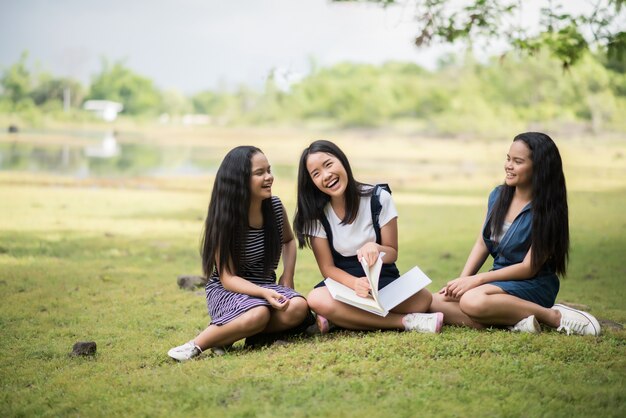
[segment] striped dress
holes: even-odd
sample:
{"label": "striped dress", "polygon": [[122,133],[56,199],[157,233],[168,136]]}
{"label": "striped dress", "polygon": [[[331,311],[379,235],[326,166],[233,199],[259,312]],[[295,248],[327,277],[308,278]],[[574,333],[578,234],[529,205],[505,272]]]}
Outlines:
{"label": "striped dress", "polygon": [[[211,317],[211,325],[224,325],[251,309],[258,306],[271,306],[265,299],[226,290],[223,286],[215,269],[205,288],[208,311]],[[240,275],[245,279],[259,286],[272,289],[290,299],[302,296],[293,289],[276,284],[276,275],[275,270],[278,266],[277,259],[269,277],[263,275],[264,230],[250,228],[247,233],[244,253]],[[280,236],[282,237],[284,221],[283,206],[278,197],[272,196],[272,204]]]}

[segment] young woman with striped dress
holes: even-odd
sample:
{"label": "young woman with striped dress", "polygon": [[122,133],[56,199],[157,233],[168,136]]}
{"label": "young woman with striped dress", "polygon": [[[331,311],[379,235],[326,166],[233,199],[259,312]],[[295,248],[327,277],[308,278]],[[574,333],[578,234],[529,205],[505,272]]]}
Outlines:
{"label": "young woman with striped dress", "polygon": [[[279,198],[272,195],[271,188],[274,179],[269,162],[260,149],[250,146],[239,146],[229,152],[219,167],[215,180],[205,225],[202,249],[202,262],[204,272],[209,278],[206,288],[206,299],[211,322],[209,326],[192,340],[168,351],[168,355],[179,361],[188,360],[199,355],[208,348],[228,346],[241,339],[261,333],[275,333],[287,330],[301,324],[309,312],[306,300],[294,290],[294,275],[296,256],[296,243],[283,206]],[[283,272],[276,284],[276,271],[281,253],[283,257]]]}

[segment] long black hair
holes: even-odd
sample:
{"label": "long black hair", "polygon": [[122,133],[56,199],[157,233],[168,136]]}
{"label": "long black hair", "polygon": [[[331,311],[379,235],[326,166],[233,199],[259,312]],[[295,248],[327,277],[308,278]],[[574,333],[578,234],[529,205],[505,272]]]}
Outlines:
{"label": "long black hair", "polygon": [[[561,156],[556,145],[548,135],[536,132],[528,132],[517,135],[513,141],[522,141],[529,147],[532,164],[532,229],[531,236],[532,254],[531,265],[534,270],[538,270],[546,261],[561,276],[565,277],[569,255],[569,229],[567,196],[565,178],[563,173]],[[490,228],[496,237],[500,234],[505,217],[516,188],[502,184],[499,196],[494,205]]]}
{"label": "long black hair", "polygon": [[320,152],[332,155],[340,161],[346,171],[348,183],[345,190],[345,214],[341,224],[349,224],[354,221],[358,213],[361,196],[372,192],[364,187],[364,184],[355,180],[347,157],[337,145],[327,140],[317,140],[304,149],[300,158],[298,173],[297,200],[297,208],[294,220],[294,228],[300,248],[306,246],[310,247],[310,235],[314,230],[316,222],[324,217],[324,207],[330,201],[330,197],[318,189],[311,178],[306,166],[309,155]]}
{"label": "long black hair", "polygon": [[[202,266],[205,275],[209,277],[216,268],[218,276],[224,268],[232,274],[241,274],[241,262],[246,242],[246,234],[249,228],[249,209],[251,200],[250,193],[251,160],[254,155],[263,152],[258,148],[251,146],[238,146],[230,151],[224,158],[216,174],[204,227],[201,245]],[[269,276],[279,259],[281,250],[281,239],[277,223],[277,216],[274,212],[271,198],[262,201],[262,206],[264,237],[264,275]]]}

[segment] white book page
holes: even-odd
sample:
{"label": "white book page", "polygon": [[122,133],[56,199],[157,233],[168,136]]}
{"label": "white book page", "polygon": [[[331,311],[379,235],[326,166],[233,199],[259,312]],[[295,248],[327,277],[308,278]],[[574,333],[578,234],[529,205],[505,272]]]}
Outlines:
{"label": "white book page", "polygon": [[383,263],[382,259],[385,254],[384,252],[380,252],[378,258],[374,264],[369,268],[366,261],[363,257],[361,260],[361,264],[368,280],[371,288],[371,294],[377,304],[381,304],[378,291],[379,278]]}
{"label": "white book page", "polygon": [[416,266],[385,287],[379,292],[379,298],[381,306],[387,311],[392,309],[428,285],[432,282],[418,266]]}
{"label": "white book page", "polygon": [[383,312],[384,310],[373,298],[364,298],[357,295],[356,294],[353,289],[336,281],[331,278],[327,278],[325,281],[326,286],[334,299],[380,315],[384,313],[386,315],[387,312]]}

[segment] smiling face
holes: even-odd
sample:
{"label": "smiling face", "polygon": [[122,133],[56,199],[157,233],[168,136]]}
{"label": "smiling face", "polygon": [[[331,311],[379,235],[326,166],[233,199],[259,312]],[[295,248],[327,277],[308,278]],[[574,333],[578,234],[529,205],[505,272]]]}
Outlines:
{"label": "smiling face", "polygon": [[309,155],[306,161],[306,168],[315,186],[322,192],[330,196],[332,199],[342,197],[348,185],[348,178],[347,173],[343,165],[338,158],[331,154],[323,152],[317,152]]}
{"label": "smiling face", "polygon": [[271,187],[273,183],[274,177],[271,171],[271,167],[267,159],[263,153],[257,152],[252,156],[251,161],[250,188],[250,195],[252,200],[263,200],[271,197]]}
{"label": "smiling face", "polygon": [[517,140],[512,143],[504,166],[506,174],[505,182],[508,186],[522,188],[532,187],[533,163],[531,157],[531,151],[524,141],[520,140]]}

